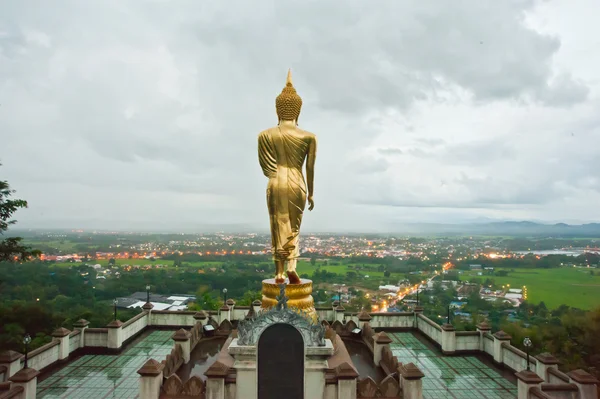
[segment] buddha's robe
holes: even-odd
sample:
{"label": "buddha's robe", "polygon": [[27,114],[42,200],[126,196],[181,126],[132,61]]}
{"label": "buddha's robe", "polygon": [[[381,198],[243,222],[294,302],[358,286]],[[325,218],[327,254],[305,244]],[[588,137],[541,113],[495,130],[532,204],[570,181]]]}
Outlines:
{"label": "buddha's robe", "polygon": [[306,185],[302,171],[302,167],[309,151],[309,142],[305,132],[299,129],[279,127],[275,127],[260,133],[258,139],[259,161],[264,174],[269,179],[267,187],[267,202],[270,219],[270,223],[272,242],[272,251],[274,260],[282,260],[295,263],[299,255],[299,232],[306,201]]}

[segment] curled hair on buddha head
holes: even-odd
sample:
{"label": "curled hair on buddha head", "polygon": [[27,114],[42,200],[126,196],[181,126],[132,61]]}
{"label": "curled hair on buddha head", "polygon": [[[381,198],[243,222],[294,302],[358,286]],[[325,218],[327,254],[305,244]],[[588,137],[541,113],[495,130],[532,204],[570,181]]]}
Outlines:
{"label": "curled hair on buddha head", "polygon": [[297,93],[292,82],[291,70],[288,70],[286,84],[281,93],[276,99],[276,109],[279,123],[283,120],[296,120],[296,124],[298,124],[298,119],[300,114],[302,103],[302,99]]}

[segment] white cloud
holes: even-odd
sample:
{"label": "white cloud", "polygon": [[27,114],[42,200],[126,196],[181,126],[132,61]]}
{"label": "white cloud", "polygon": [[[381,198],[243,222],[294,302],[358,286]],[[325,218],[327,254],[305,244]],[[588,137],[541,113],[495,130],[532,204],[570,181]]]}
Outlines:
{"label": "white cloud", "polygon": [[282,89],[287,68],[293,68],[295,84],[305,103],[299,125],[319,135],[314,212],[305,218],[306,230],[368,230],[405,220],[453,220],[472,217],[598,220],[598,149],[593,143],[600,141],[597,112],[599,80],[598,29],[591,11],[600,7],[594,0],[579,3],[526,1],[378,2],[378,7],[354,0],[341,7],[334,1],[249,2],[235,1],[224,4],[199,2],[69,1],[7,2],[0,6],[0,126],[2,174],[30,203],[30,209],[19,214],[21,226],[132,228],[155,225],[172,228],[227,224],[267,227],[264,180],[256,158],[256,133],[275,124],[274,98]]}

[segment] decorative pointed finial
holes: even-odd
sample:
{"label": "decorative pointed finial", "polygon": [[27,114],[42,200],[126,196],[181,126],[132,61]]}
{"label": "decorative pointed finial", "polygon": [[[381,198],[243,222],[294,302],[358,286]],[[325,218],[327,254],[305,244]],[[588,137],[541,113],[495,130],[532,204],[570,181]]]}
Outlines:
{"label": "decorative pointed finial", "polygon": [[286,82],[286,86],[291,87],[293,87],[292,76],[291,71],[291,67],[288,71]]}

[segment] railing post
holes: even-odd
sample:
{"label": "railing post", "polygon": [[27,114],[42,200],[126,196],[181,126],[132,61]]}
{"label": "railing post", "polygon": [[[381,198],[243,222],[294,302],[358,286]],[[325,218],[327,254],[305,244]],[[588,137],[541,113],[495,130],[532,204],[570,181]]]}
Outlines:
{"label": "railing post", "polygon": [[338,322],[343,323],[345,309],[341,303],[341,301],[339,305],[335,310],[335,320],[340,321]]}
{"label": "railing post", "polygon": [[123,341],[122,328],[123,323],[119,320],[115,320],[107,325],[108,331],[108,338],[107,347],[111,349],[120,349]]}
{"label": "railing post", "polygon": [[187,364],[190,360],[191,346],[190,339],[191,335],[188,331],[184,329],[179,329],[172,337],[176,344],[181,345],[182,349],[184,364]]}
{"label": "railing post", "polygon": [[21,364],[20,360],[24,355],[15,351],[9,350],[0,354],[0,365],[5,366],[7,370],[5,375],[5,379],[7,380],[21,369]]}
{"label": "railing post", "polygon": [[79,347],[81,348],[85,347],[85,336],[84,338],[85,333],[85,329],[87,329],[90,322],[84,319],[81,319],[79,320],[73,324],[74,329],[79,330],[80,332],[80,342]]}
{"label": "railing post", "polygon": [[235,302],[232,298],[228,298],[226,302],[226,306],[228,307],[229,311],[229,321],[233,321],[234,319],[234,312]]}
{"label": "railing post", "polygon": [[160,389],[162,384],[164,364],[160,363],[153,359],[149,359],[137,372],[140,376],[139,381],[139,398],[158,399],[160,394]]}
{"label": "railing post", "polygon": [[535,357],[537,361],[536,364],[536,373],[541,377],[547,382],[550,382],[549,378],[548,371],[551,367],[557,369],[559,363],[558,359],[549,353],[542,353]]}
{"label": "railing post", "polygon": [[567,373],[570,379],[570,382],[577,385],[579,391],[580,399],[597,399],[597,386],[600,382],[592,375],[583,370],[579,369]]}
{"label": "railing post", "polygon": [[476,326],[477,330],[479,333],[479,349],[481,352],[485,352],[485,334],[490,333],[491,329],[490,325],[485,321],[484,321]]}
{"label": "railing post", "polygon": [[369,313],[363,310],[363,311],[360,312],[358,316],[358,322],[359,320],[358,327],[361,329],[363,329],[365,323],[369,323],[372,318]]}
{"label": "railing post", "polygon": [[494,349],[493,358],[495,362],[499,364],[503,364],[503,349],[502,344],[506,342],[506,343],[510,344],[511,336],[503,331],[499,331],[493,334],[494,342]]}
{"label": "railing post", "polygon": [[151,320],[152,314],[152,310],[154,306],[151,302],[146,302],[142,307],[143,311],[144,311],[148,314],[146,315],[147,319],[147,326],[151,326],[152,324]]}
{"label": "railing post", "polygon": [[260,300],[257,300],[253,301],[251,307],[252,305],[255,315],[258,315],[261,309],[262,303]]}
{"label": "railing post", "polygon": [[425,309],[421,306],[415,306],[414,311],[414,328],[417,329],[418,329],[419,324],[418,319],[419,319],[419,315],[423,314],[424,310]]}
{"label": "railing post", "polygon": [[37,383],[37,377],[40,372],[32,368],[24,368],[19,371],[9,379],[14,385],[23,387],[25,393],[20,397],[23,399],[36,399]]}
{"label": "railing post", "polygon": [[69,334],[72,332],[67,329],[61,327],[52,333],[52,337],[60,341],[59,348],[59,354],[58,359],[63,360],[68,359],[70,351]]}
{"label": "railing post", "polygon": [[344,362],[337,367],[335,371],[336,375],[338,388],[337,391],[337,399],[356,399],[357,395],[357,382],[358,374],[355,369],[346,362]]}
{"label": "railing post", "polygon": [[407,363],[409,364],[399,366],[401,385],[404,399],[422,399],[423,397],[422,379],[424,376],[423,372],[416,366],[412,363]]}
{"label": "railing post", "polygon": [[384,347],[389,345],[392,341],[386,333],[382,331],[374,336],[374,346],[373,351],[374,361],[375,367],[379,367],[379,364],[382,358],[382,351]]}
{"label": "railing post", "polygon": [[540,386],[544,380],[533,371],[523,370],[515,374],[518,380],[517,387],[518,385],[518,399],[529,399],[529,390],[533,387]]}
{"label": "railing post", "polygon": [[230,317],[229,312],[230,308],[225,304],[220,308],[219,321],[219,325],[225,320],[230,320]]}
{"label": "railing post", "polygon": [[[206,385],[206,399],[225,399],[225,379],[229,372],[229,368],[221,362],[217,361],[212,364],[204,374],[207,378]],[[251,397],[255,397],[255,393],[253,394],[249,393]]]}
{"label": "railing post", "polygon": [[442,331],[441,332],[441,345],[442,353],[446,355],[453,354],[456,349],[456,331],[454,326],[450,324],[446,323],[441,326]]}
{"label": "railing post", "polygon": [[193,318],[203,326],[205,326],[208,320],[208,318],[207,314],[203,311],[198,311],[200,312],[196,312],[193,316]]}

